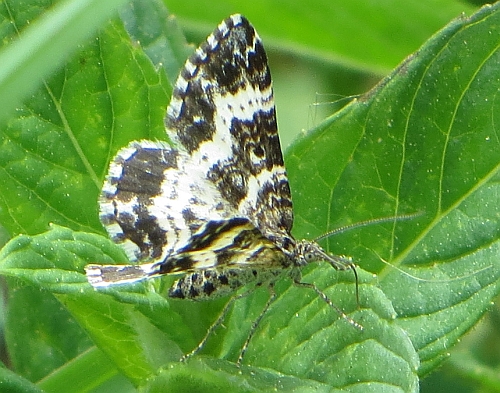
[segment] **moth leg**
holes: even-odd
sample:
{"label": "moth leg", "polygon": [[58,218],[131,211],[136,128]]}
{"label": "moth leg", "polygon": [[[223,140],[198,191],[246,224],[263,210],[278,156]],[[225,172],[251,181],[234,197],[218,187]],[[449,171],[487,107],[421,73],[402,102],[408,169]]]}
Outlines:
{"label": "moth leg", "polygon": [[250,342],[255,332],[263,317],[268,310],[271,304],[275,301],[277,296],[273,284],[269,285],[270,296],[265,305],[259,316],[254,320],[252,324],[247,338],[244,343],[237,360],[237,365],[240,366],[243,360],[243,358],[248,348]]}
{"label": "moth leg", "polygon": [[209,338],[214,332],[222,323],[231,307],[236,301],[245,297],[252,293],[254,289],[252,289],[237,295],[230,298],[217,318],[207,331],[205,335],[198,345],[191,351],[181,357],[180,361],[183,362],[195,355],[202,350]]}
{"label": "moth leg", "polygon": [[294,285],[311,289],[332,308],[344,319],[352,325],[360,330],[363,330],[363,326],[358,323],[351,318],[346,314],[337,306],[331,301],[329,297],[314,284],[312,283],[307,283],[299,281],[294,280]]}

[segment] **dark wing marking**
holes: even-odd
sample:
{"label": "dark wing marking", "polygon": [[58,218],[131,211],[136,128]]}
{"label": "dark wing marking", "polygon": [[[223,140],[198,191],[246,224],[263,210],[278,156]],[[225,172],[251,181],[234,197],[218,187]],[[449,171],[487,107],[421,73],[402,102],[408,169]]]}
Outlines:
{"label": "dark wing marking", "polygon": [[131,260],[141,260],[162,261],[186,246],[202,226],[211,220],[227,220],[238,214],[222,196],[213,183],[206,180],[204,172],[197,166],[192,164],[189,155],[183,151],[174,150],[167,144],[142,141],[133,143],[120,151],[110,166],[108,177],[103,187],[100,201],[100,218],[113,240],[122,246]]}

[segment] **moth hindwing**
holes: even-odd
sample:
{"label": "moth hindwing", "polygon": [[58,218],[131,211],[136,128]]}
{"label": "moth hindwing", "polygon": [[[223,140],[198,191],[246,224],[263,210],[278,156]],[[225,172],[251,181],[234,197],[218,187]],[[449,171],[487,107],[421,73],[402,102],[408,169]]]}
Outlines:
{"label": "moth hindwing", "polygon": [[[278,135],[270,72],[262,42],[249,21],[240,15],[233,15],[221,23],[217,28],[186,62],[176,82],[166,117],[167,132],[176,147],[152,141],[136,141],[121,149],[111,163],[100,199],[100,219],[113,240],[124,248],[133,265],[86,265],[88,281],[96,288],[131,282],[162,275],[184,273],[169,290],[169,297],[196,300],[211,299],[230,294],[249,284],[272,286],[280,276],[289,275],[296,284],[311,289],[355,326],[361,327],[334,305],[328,297],[313,284],[300,282],[300,267],[323,259],[337,269],[353,268],[349,258],[329,255],[315,242],[294,239],[291,233],[293,221],[292,202]],[[233,297],[200,344],[185,357],[189,357],[201,349],[210,335],[222,321],[231,304],[249,292]],[[238,361],[242,361],[243,355],[258,324],[254,323]],[[276,295],[271,295],[263,314]]]}

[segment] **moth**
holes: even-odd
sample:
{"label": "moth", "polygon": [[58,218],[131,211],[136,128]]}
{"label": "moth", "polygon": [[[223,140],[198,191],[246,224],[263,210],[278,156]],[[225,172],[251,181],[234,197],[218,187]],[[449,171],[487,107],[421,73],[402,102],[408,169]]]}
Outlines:
{"label": "moth", "polygon": [[[162,142],[136,141],[121,149],[111,163],[100,199],[100,219],[113,240],[124,248],[130,260],[140,262],[132,265],[87,265],[85,269],[90,284],[97,288],[132,282],[163,275],[185,273],[169,290],[169,297],[196,300],[212,299],[234,293],[242,287],[269,286],[272,293],[259,319],[255,323],[238,359],[240,363],[258,323],[275,297],[272,286],[280,277],[289,276],[296,285],[312,289],[344,318],[361,330],[360,325],[345,314],[314,284],[301,282],[300,268],[312,262],[325,261],[338,270],[355,269],[351,258],[327,254],[315,241],[297,240],[292,236],[293,214],[292,201],[278,134],[271,78],[265,51],[260,38],[247,19],[240,15],[233,15],[222,22],[186,62],[176,82],[165,121],[172,145]],[[232,298],[200,344],[182,359],[188,358],[200,350],[210,335],[222,321],[231,304],[249,292],[245,292]]]}

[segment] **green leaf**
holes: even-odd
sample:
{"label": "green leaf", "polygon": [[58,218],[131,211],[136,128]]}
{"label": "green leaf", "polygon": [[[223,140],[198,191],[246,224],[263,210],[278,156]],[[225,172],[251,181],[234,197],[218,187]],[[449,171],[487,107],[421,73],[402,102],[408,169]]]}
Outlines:
{"label": "green leaf", "polygon": [[[57,299],[68,309],[92,338],[125,374],[137,384],[147,378],[161,365],[168,360],[179,359],[180,353],[178,349],[173,355],[169,353],[168,338],[152,324],[151,320],[136,309],[142,304],[149,310],[153,309],[161,316],[168,313],[168,305],[165,299],[151,291],[143,293],[117,293],[118,301],[106,295],[95,292],[86,279],[83,268],[86,264],[98,261],[105,263],[122,262],[126,260],[122,250],[109,240],[99,235],[72,231],[66,228],[53,226],[51,230],[43,234],[34,236],[18,236],[7,244],[0,252],[0,274],[19,278],[28,284],[56,294]],[[55,324],[49,328],[60,327],[60,316],[52,315],[50,319]],[[43,370],[37,370],[41,375],[31,376],[35,380],[46,374]],[[67,335],[64,339],[75,339],[74,335]],[[23,334],[14,330],[12,325],[12,334]],[[80,345],[84,344],[82,339],[75,341]],[[40,318],[33,318],[34,324]],[[11,323],[15,324],[15,320],[11,318]],[[39,312],[45,313],[42,307]],[[31,334],[35,329],[30,327]],[[23,365],[29,362],[18,362]],[[79,353],[73,353],[73,358]],[[49,332],[50,337],[55,335]]]}
{"label": "green leaf", "polygon": [[11,371],[3,367],[0,367],[0,383],[2,387],[2,392],[7,393],[41,393],[44,392],[34,384],[23,378]]}
{"label": "green leaf", "polygon": [[[225,391],[248,392],[276,391],[293,392],[327,392],[331,393],[337,391],[327,384],[317,382],[312,380],[295,378],[291,376],[280,374],[268,369],[254,368],[245,368],[239,369],[233,364],[214,359],[193,359],[189,365],[176,363],[167,370],[162,370],[156,378],[148,383],[147,392],[182,392],[191,391],[216,392]],[[362,392],[363,390],[352,390]]]}
{"label": "green leaf", "polygon": [[184,64],[188,56],[194,51],[195,47],[188,44],[182,31],[177,24],[176,18],[166,18],[167,11],[163,3],[159,0],[154,0],[146,2],[136,0],[135,2],[131,2],[131,6],[122,9],[120,14],[123,21],[128,32],[133,39],[140,43],[141,47],[155,65],[163,67],[172,83],[176,80],[181,68]]}
{"label": "green leaf", "polygon": [[114,261],[127,261],[123,251],[108,239],[99,235],[80,232],[73,232],[66,228],[53,225],[50,231],[34,237],[22,235],[15,238],[0,250],[0,258],[1,262],[0,269],[3,275],[14,277],[22,280],[30,285],[48,290],[53,293],[72,294],[79,294],[89,289],[86,277],[82,273],[85,262],[100,261],[112,263]]}
{"label": "green leaf", "polygon": [[[96,347],[92,348],[73,358],[61,367],[56,370],[39,382],[38,386],[45,392],[58,393],[66,393],[68,390],[68,381],[71,381],[71,392],[74,393],[94,391],[95,387],[100,387],[110,380],[112,381],[117,380],[118,371],[112,361]],[[130,391],[130,383],[119,384],[122,392]],[[106,391],[114,391],[116,390],[110,389]]]}
{"label": "green leaf", "polygon": [[[168,94],[171,88],[164,77],[158,74],[147,56],[130,42],[130,38],[120,23],[111,21],[96,37],[79,48],[79,53],[49,79],[0,129],[0,175],[2,187],[0,191],[0,222],[12,235],[45,232],[52,222],[93,232],[104,232],[98,218],[96,201],[110,159],[120,147],[135,138],[165,138],[163,119]],[[81,273],[83,264],[75,265],[77,260],[89,262],[102,261],[107,247],[96,257],[85,259],[86,255],[95,254],[95,243],[79,249],[85,239],[50,238],[50,231],[48,238],[39,244],[29,243],[32,239],[24,237],[16,239],[3,252],[3,256],[12,251],[12,256],[24,254],[20,259],[11,258],[9,263],[2,266],[3,274],[26,280],[39,289],[20,285],[9,279],[8,308],[5,327],[10,359],[16,371],[32,380],[47,376],[51,371],[63,367],[67,361],[87,350],[90,343],[86,334],[50,292],[79,293],[82,283],[88,289],[85,277]],[[37,17],[50,4],[34,1],[21,3],[9,4],[9,12],[0,14],[4,26],[13,26],[21,30],[28,20],[34,23]],[[15,38],[18,33],[7,29],[3,38],[5,44]],[[34,72],[29,79],[35,86],[40,75]],[[69,248],[53,247],[52,242],[66,244]],[[62,392],[67,386],[58,379],[59,388]],[[99,367],[107,371],[109,360]],[[81,26],[76,23],[69,26],[78,30]],[[89,381],[80,380],[80,385],[87,386]],[[115,260],[124,261],[123,252]],[[70,43],[72,35],[63,33]],[[101,19],[87,13],[87,18]],[[62,261],[64,265],[58,265],[53,260]],[[92,29],[94,21],[85,27]],[[78,266],[80,273],[74,273]]]}
{"label": "green leaf", "polygon": [[[8,300],[9,312],[5,327],[7,342],[18,344],[9,351],[12,364],[19,373],[33,381],[37,381],[64,365],[68,360],[76,357],[84,350],[92,345],[87,334],[75,321],[65,308],[48,291],[55,293],[75,293],[79,296],[90,289],[82,272],[83,263],[98,260],[124,260],[123,252],[107,239],[94,234],[76,233],[74,237],[70,230],[55,227],[51,231],[37,237],[20,236],[14,239],[0,251],[0,274],[18,278],[24,285],[9,280],[10,287]],[[24,350],[20,343],[28,343],[29,350]]]}
{"label": "green leaf", "polygon": [[110,23],[54,76],[43,85],[23,107],[19,108],[16,115],[3,125],[0,135],[0,179],[3,189],[0,205],[0,223],[14,235],[19,233],[32,234],[46,231],[48,223],[53,222],[73,228],[93,232],[104,232],[98,220],[96,201],[110,160],[117,150],[135,138],[166,139],[162,121],[170,87],[141,50],[131,45],[129,36],[117,21]]}
{"label": "green leaf", "polygon": [[39,17],[40,11],[52,5],[53,1],[41,0],[34,2],[25,1],[11,2],[1,2],[0,9],[3,29],[0,57],[0,92],[1,122],[25,98],[43,83],[43,78],[47,77],[55,68],[60,67],[67,57],[75,51],[79,44],[90,37],[101,24],[114,13],[119,6],[124,4],[126,0],[116,0],[103,2],[99,0],[75,0],[60,2],[56,4],[46,13]]}

